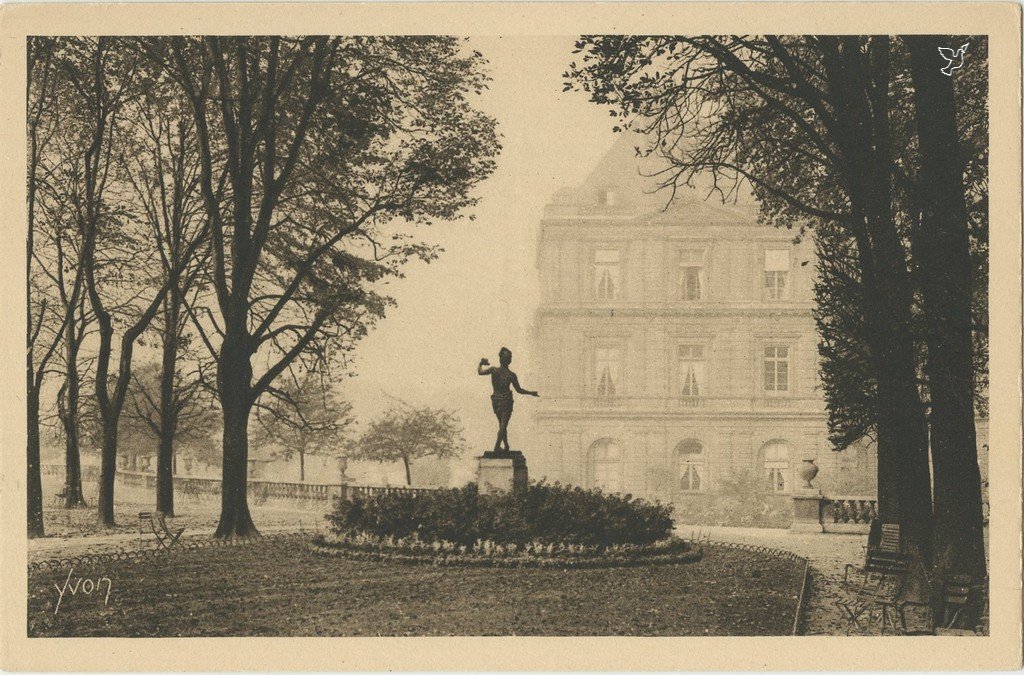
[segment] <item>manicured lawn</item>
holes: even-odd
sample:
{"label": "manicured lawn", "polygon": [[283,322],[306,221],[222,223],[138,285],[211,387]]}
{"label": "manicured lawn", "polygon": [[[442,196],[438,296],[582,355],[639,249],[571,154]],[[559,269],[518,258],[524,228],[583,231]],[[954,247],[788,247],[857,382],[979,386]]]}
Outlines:
{"label": "manicured lawn", "polygon": [[65,585],[67,570],[29,573],[29,636],[159,636],[552,635],[788,635],[793,621],[803,568],[797,563],[743,551],[709,548],[700,562],[653,567],[582,570],[441,568],[352,561],[313,555],[301,543],[280,541],[184,552],[145,562],[121,561],[75,570],[71,579],[109,577],[112,590],[105,606],[106,581],[90,594],[66,592],[56,615],[57,588]]}

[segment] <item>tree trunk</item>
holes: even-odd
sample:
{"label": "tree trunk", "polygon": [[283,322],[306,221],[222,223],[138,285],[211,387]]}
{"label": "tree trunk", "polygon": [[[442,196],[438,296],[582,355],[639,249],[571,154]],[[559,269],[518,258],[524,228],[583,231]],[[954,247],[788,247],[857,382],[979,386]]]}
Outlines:
{"label": "tree trunk", "polygon": [[79,429],[80,380],[77,362],[80,344],[77,339],[74,321],[68,321],[65,330],[66,385],[64,395],[63,409],[60,415],[65,434],[65,508],[73,508],[85,505],[82,486]]}
{"label": "tree trunk", "polygon": [[98,503],[98,513],[100,524],[112,528],[115,524],[114,494],[117,448],[117,418],[112,419],[104,417],[103,422],[103,440],[101,454],[101,468]]}
{"label": "tree trunk", "polygon": [[168,516],[174,516],[173,460],[173,434],[162,430],[159,440],[156,473],[156,510]]}
{"label": "tree trunk", "polygon": [[946,61],[939,56],[938,47],[947,45],[930,36],[906,37],[911,57],[911,73],[915,91],[918,140],[921,157],[918,185],[922,219],[915,241],[926,320],[927,361],[925,366],[931,402],[930,420],[936,527],[935,537],[936,565],[940,577],[947,573],[966,574],[979,578],[986,575],[980,469],[978,465],[974,402],[972,319],[972,274],[969,245],[969,227],[962,174],[963,164],[959,149],[952,78],[940,72]]}
{"label": "tree trunk", "polygon": [[879,261],[867,282],[872,309],[870,336],[871,350],[877,382],[877,406],[876,415],[878,471],[878,513],[882,522],[900,524],[901,545],[927,563],[931,557],[932,522],[927,430],[924,409],[917,386],[916,365],[916,348],[909,331],[910,308],[906,290],[907,279],[904,274],[892,274],[895,266],[891,261]]}
{"label": "tree trunk", "polygon": [[900,523],[902,548],[925,563],[930,562],[932,541],[931,496],[924,411],[917,387],[917,350],[911,330],[912,284],[907,268],[907,256],[894,219],[891,189],[892,152],[889,125],[890,40],[884,36],[868,39],[866,51],[860,38],[845,36],[822,42],[830,95],[837,111],[836,141],[842,151],[842,170],[847,179],[855,222],[851,228],[856,239],[867,304],[866,315],[871,356],[877,382],[877,432],[879,515],[883,521]]}
{"label": "tree trunk", "polygon": [[[99,325],[99,343],[96,370],[96,396],[102,428],[101,467],[97,505],[99,524],[112,528],[115,524],[114,491],[118,440],[117,436],[120,412],[120,401],[113,401],[109,394],[109,363],[112,350],[113,330],[111,317],[100,304],[99,297],[94,288],[90,288],[93,309]],[[117,387],[115,386],[115,399]]]}
{"label": "tree trunk", "polygon": [[411,486],[411,474],[410,461],[408,455],[403,455],[403,461],[407,483],[407,486]]}
{"label": "tree trunk", "polygon": [[927,431],[924,409],[917,386],[916,346],[910,332],[909,279],[906,275],[901,250],[893,243],[877,257],[868,284],[872,298],[870,303],[874,308],[870,332],[877,382],[877,439],[879,516],[883,522],[900,524],[901,546],[927,564],[931,560],[933,530]]}
{"label": "tree trunk", "polygon": [[305,482],[305,470],[304,466],[305,452],[301,446],[298,451],[299,458],[300,462],[300,482]]}
{"label": "tree trunk", "polygon": [[156,509],[167,515],[174,516],[173,458],[174,450],[174,440],[177,424],[177,409],[174,393],[175,375],[178,353],[178,339],[180,304],[180,297],[174,288],[166,295],[164,311],[161,377],[160,384],[159,437],[156,478]]}
{"label": "tree trunk", "polygon": [[39,413],[39,389],[34,386],[31,361],[32,355],[30,350],[29,355],[29,377],[27,393],[27,504],[27,537],[32,538],[44,536],[43,501],[41,482],[40,436]]}
{"label": "tree trunk", "polygon": [[224,419],[222,477],[222,510],[215,537],[227,539],[238,537],[260,536],[251,518],[247,500],[248,424],[251,407],[252,372],[248,354],[243,345],[244,329],[232,326],[229,322],[219,358],[218,381]]}

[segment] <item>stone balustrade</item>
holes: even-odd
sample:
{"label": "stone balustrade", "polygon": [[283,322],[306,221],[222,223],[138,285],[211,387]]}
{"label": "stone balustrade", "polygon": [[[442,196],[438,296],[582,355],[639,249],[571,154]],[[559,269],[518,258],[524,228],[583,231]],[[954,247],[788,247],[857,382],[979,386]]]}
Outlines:
{"label": "stone balustrade", "polygon": [[366,498],[387,494],[408,493],[416,496],[435,491],[440,488],[422,487],[376,486],[358,485],[345,485],[340,487],[342,488],[342,493],[345,498],[350,499],[354,496],[358,496]]}
{"label": "stone balustrade", "polygon": [[[248,480],[248,491],[256,503],[266,500],[292,500],[329,503],[333,497],[342,496],[349,499],[355,496],[369,497],[384,494],[401,493],[422,494],[438,489],[425,487],[380,486],[339,484],[305,483],[255,480]],[[221,479],[189,476],[175,475],[173,480],[176,493],[189,496],[221,495]],[[124,471],[116,472],[116,483],[122,487],[152,490],[156,489],[156,477],[155,473]],[[64,476],[63,465],[48,464],[41,467],[43,474],[49,476]],[[93,471],[91,476],[82,475],[84,480],[98,478],[98,471]]]}
{"label": "stone balustrade", "polygon": [[826,496],[815,490],[796,491],[793,496],[794,519],[790,529],[796,532],[848,533],[868,533],[871,521],[877,516],[877,499],[873,496],[846,496],[840,495]]}
{"label": "stone balustrade", "polygon": [[869,524],[871,520],[877,516],[877,499],[872,496],[837,496],[826,499],[823,517],[826,523],[830,520],[834,524]]}

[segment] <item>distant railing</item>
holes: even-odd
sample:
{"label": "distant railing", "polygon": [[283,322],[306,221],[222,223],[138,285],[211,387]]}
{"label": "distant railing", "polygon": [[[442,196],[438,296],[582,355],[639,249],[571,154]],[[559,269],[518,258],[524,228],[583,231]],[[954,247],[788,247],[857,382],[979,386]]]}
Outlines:
{"label": "distant railing", "polygon": [[[406,493],[418,495],[434,491],[440,488],[426,487],[385,486],[286,482],[278,481],[248,480],[248,491],[256,504],[268,500],[291,500],[321,502],[328,503],[333,497],[340,496],[350,500],[353,496],[371,497],[383,494]],[[175,492],[187,496],[221,495],[221,478],[210,478],[176,475],[173,479]],[[152,473],[127,471],[116,471],[116,482],[124,487],[152,490],[156,489],[156,475]],[[61,465],[51,464],[40,467],[44,476],[63,476],[65,468]],[[93,480],[98,477],[98,471],[91,471]]]}
{"label": "distant railing", "polygon": [[408,493],[417,496],[436,491],[442,488],[430,487],[412,487],[380,486],[352,485],[345,485],[340,487],[342,488],[342,494],[346,499],[350,499],[354,496],[367,497],[373,497],[386,494]]}
{"label": "distant railing", "polygon": [[[65,464],[49,463],[47,464],[42,464],[40,468],[41,476],[47,477],[52,476],[58,476],[63,480],[65,473]],[[82,480],[87,482],[98,479],[100,470],[97,465],[87,464],[80,467]]]}
{"label": "distant railing", "polygon": [[[248,480],[248,490],[256,502],[260,502],[267,499],[288,500],[329,501],[332,496],[339,494],[343,486],[330,484],[282,482],[274,481]],[[187,495],[219,495],[221,491],[221,478],[206,478],[176,475],[173,480],[175,491]],[[118,481],[125,486],[152,489],[156,488],[156,475],[151,473],[118,471],[116,475]]]}

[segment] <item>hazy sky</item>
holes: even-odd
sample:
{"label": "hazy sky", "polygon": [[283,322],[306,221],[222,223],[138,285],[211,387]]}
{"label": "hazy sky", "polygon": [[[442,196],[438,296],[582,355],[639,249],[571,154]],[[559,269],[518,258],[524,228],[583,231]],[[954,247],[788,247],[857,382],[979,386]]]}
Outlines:
{"label": "hazy sky", "polygon": [[[521,374],[524,386],[529,388],[531,323],[539,295],[535,265],[537,237],[543,208],[558,188],[580,184],[615,140],[608,111],[591,103],[579,92],[563,92],[562,74],[571,60],[574,37],[505,37],[473,38],[469,43],[490,61],[493,80],[479,105],[498,119],[503,148],[494,174],[478,189],[477,220],[440,224],[423,233],[446,249],[439,260],[429,264],[409,263],[406,278],[391,283],[391,293],[398,303],[355,351],[357,377],[342,384],[361,417],[373,416],[384,402],[373,393],[379,388],[419,405],[430,404],[457,408],[466,426],[467,440],[482,452],[493,444],[489,381],[474,374],[479,358],[486,356],[496,363],[499,346],[506,345],[515,353],[513,369]],[[533,401],[525,401],[515,410],[518,417],[523,409]],[[511,426],[515,445],[516,418]]]}

